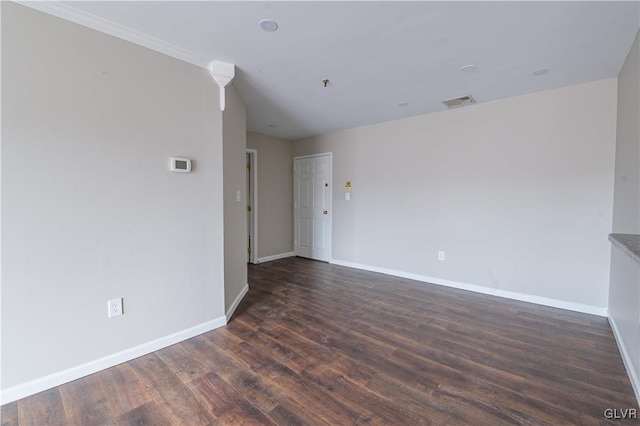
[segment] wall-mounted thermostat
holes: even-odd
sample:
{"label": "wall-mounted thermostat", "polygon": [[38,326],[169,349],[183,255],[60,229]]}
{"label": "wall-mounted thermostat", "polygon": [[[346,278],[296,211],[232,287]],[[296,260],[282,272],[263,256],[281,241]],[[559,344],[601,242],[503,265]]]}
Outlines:
{"label": "wall-mounted thermostat", "polygon": [[174,172],[188,173],[191,172],[191,160],[186,158],[171,158],[171,164],[170,162],[171,171]]}

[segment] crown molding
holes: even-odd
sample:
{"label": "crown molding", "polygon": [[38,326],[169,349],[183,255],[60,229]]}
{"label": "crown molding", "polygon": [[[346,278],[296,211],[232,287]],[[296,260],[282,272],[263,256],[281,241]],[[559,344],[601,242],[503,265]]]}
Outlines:
{"label": "crown molding", "polygon": [[141,32],[113,22],[92,14],[82,11],[56,1],[37,1],[13,0],[18,4],[55,16],[98,31],[130,42],[180,60],[197,66],[205,69],[209,69],[211,60],[203,57],[198,54],[174,45]]}
{"label": "crown molding", "polygon": [[226,98],[225,89],[231,82],[235,76],[235,65],[228,63],[213,61],[210,64],[210,68],[211,74],[214,79],[219,86],[220,90],[220,108],[223,112],[225,109]]}

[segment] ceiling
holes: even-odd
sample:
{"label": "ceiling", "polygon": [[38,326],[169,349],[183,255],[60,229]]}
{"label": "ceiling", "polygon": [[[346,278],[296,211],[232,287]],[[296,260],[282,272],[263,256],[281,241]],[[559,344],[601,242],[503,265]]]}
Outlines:
{"label": "ceiling", "polygon": [[[216,2],[210,1],[76,2],[24,3],[25,4],[141,44],[203,67],[213,60],[232,63],[237,66],[234,84],[247,104],[247,126],[249,130],[289,139],[296,139],[369,124],[444,110],[442,100],[470,94],[480,103],[511,96],[617,76],[640,25],[640,2],[355,2]],[[274,19],[279,25],[277,32],[265,32],[257,25],[261,19]],[[472,64],[477,68],[465,73],[459,68]],[[534,70],[549,69],[544,75],[533,75]],[[324,78],[331,80],[325,89]]]}

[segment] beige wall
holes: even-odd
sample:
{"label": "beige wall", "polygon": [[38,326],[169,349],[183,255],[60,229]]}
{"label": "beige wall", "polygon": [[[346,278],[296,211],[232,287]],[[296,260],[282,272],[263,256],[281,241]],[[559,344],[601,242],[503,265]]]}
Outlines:
{"label": "beige wall", "polygon": [[[132,44],[10,2],[1,2],[2,18],[2,390],[105,357],[198,325],[224,320],[223,247],[222,114],[218,107],[218,91],[208,71]],[[169,172],[170,156],[190,157],[195,164],[190,175]],[[107,299],[124,297],[124,316],[107,319]]]}
{"label": "beige wall", "polygon": [[[247,233],[246,210],[246,105],[233,85],[226,88],[226,107],[223,114],[224,188],[224,243],[225,309],[227,313],[232,309],[235,301],[247,285]],[[240,191],[241,201],[237,201],[237,191]]]}
{"label": "beige wall", "polygon": [[[339,261],[440,279],[444,282],[462,283],[574,304],[591,311],[604,312],[608,302],[609,260],[610,253],[606,235],[611,231],[612,217],[616,108],[616,78],[531,94],[463,108],[338,132],[294,142],[294,156],[333,151],[333,258]],[[342,188],[346,180],[352,180],[351,200],[346,202]],[[446,261],[438,261],[438,251],[446,251]]]}
{"label": "beige wall", "polygon": [[[640,126],[639,122],[640,112],[640,45],[639,36],[637,36],[618,78],[618,106],[614,201],[613,208],[613,232],[640,234]],[[618,333],[618,341],[633,383],[636,394],[640,399],[640,317],[640,265],[617,247],[611,247],[611,274],[609,304],[609,313],[611,321]]]}
{"label": "beige wall", "polygon": [[291,253],[293,250],[293,173],[292,169],[293,155],[293,147],[292,142],[288,140],[247,131],[247,147],[258,151],[258,248],[257,259]]}

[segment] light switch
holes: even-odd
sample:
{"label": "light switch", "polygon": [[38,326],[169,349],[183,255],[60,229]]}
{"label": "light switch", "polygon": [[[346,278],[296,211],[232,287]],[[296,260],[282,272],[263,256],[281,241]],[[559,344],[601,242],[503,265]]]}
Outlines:
{"label": "light switch", "polygon": [[350,199],[350,194],[351,193],[347,192],[345,194],[345,200],[349,201]]}
{"label": "light switch", "polygon": [[236,201],[239,202],[241,201],[241,191],[239,190],[237,191],[236,192]]}

